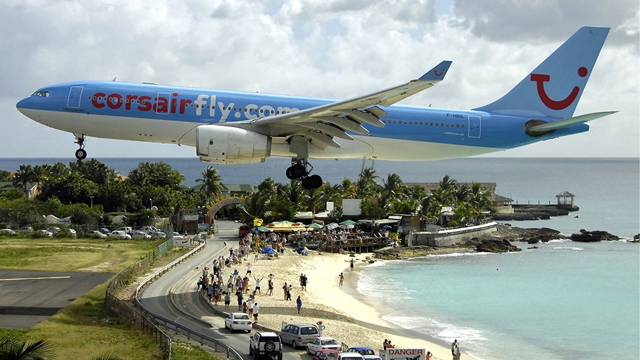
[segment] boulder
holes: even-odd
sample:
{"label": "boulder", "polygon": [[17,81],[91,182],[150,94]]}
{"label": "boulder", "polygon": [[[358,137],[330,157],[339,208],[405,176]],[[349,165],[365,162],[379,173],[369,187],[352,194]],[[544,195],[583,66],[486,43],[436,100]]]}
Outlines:
{"label": "boulder", "polygon": [[506,252],[512,252],[521,251],[521,249],[516,246],[512,245],[508,240],[490,239],[482,239],[476,246],[476,251],[481,252],[501,253]]}
{"label": "boulder", "polygon": [[580,233],[575,233],[571,235],[570,240],[578,242],[592,242],[607,241],[611,241],[620,240],[620,238],[605,231],[598,231],[600,230],[592,231],[588,231],[584,229],[580,229]]}

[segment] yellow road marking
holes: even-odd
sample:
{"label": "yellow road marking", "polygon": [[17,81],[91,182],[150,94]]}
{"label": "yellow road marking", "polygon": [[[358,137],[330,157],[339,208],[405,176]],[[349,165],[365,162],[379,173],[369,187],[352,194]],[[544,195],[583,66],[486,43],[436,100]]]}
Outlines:
{"label": "yellow road marking", "polygon": [[0,281],[15,281],[34,280],[40,280],[59,279],[68,279],[72,277],[70,276],[57,276],[53,277],[42,277],[22,278],[16,278],[4,279],[0,279]]}

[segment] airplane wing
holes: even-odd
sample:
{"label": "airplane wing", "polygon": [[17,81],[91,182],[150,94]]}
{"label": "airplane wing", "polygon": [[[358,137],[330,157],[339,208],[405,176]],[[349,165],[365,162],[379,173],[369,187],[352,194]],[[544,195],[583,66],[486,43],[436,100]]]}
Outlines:
{"label": "airplane wing", "polygon": [[270,136],[279,137],[294,135],[303,135],[309,137],[312,143],[323,150],[328,146],[339,148],[341,146],[333,139],[336,137],[348,140],[354,139],[346,132],[350,131],[359,134],[368,135],[369,131],[361,125],[368,124],[378,127],[384,127],[384,123],[380,119],[388,114],[380,106],[389,106],[403,99],[433,86],[443,80],[452,62],[444,61],[427,72],[419,78],[398,86],[364,96],[344,101],[337,102],[286,114],[280,114],[232,124],[237,125],[249,125],[260,132]]}

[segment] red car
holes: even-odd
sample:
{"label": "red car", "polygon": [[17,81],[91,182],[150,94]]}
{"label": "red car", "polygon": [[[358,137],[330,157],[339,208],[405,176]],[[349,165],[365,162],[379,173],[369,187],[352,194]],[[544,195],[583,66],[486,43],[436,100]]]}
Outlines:
{"label": "red car", "polygon": [[324,349],[322,350],[316,351],[313,356],[313,360],[334,360],[338,357],[339,351],[328,349]]}

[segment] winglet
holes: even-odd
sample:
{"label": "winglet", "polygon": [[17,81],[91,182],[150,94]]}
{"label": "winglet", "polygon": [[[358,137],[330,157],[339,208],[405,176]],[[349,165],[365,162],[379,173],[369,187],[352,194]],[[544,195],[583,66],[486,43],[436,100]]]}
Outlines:
{"label": "winglet", "polygon": [[445,60],[443,61],[432,69],[427,72],[417,80],[424,81],[442,81],[452,63],[452,61]]}

